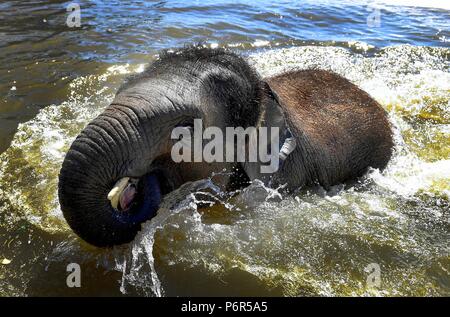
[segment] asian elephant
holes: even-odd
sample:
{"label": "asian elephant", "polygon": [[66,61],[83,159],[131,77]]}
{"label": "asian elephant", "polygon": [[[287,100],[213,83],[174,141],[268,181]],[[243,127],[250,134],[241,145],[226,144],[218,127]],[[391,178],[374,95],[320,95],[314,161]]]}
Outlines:
{"label": "asian elephant", "polygon": [[[271,185],[284,184],[293,189],[319,182],[324,188],[354,179],[364,174],[369,167],[383,169],[389,161],[393,145],[390,125],[385,112],[379,104],[366,93],[344,78],[332,72],[321,70],[307,70],[293,71],[263,80],[244,58],[226,50],[197,47],[189,47],[172,52],[165,52],[142,73],[128,79],[118,91],[112,103],[79,134],[66,155],[59,176],[59,199],[64,216],[72,229],[84,240],[96,246],[110,246],[131,241],[140,229],[142,223],[155,216],[163,196],[189,181],[207,178],[214,172],[240,170],[251,180],[259,178]],[[261,174],[261,162],[175,162],[170,154],[175,141],[171,137],[174,128],[192,129],[194,119],[202,119],[203,127],[217,127],[224,130],[228,127],[279,127],[279,152],[269,153],[280,157],[278,169],[270,174]],[[245,139],[246,150],[250,145],[249,139]],[[225,176],[224,182],[232,181]]]}

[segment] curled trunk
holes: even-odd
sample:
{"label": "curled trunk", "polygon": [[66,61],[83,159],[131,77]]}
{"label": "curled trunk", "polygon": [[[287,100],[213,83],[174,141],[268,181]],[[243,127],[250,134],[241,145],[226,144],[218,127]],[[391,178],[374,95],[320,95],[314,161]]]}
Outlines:
{"label": "curled trunk", "polygon": [[[87,126],[73,143],[65,158],[60,172],[59,185],[59,196],[62,211],[71,228],[86,241],[97,246],[108,246],[128,242],[133,239],[142,222],[152,217],[155,210],[148,209],[131,212],[121,212],[113,208],[107,197],[115,183],[123,177],[130,177],[141,178],[156,168],[151,164],[157,156],[164,152],[170,133],[170,124],[161,124],[162,121],[171,121],[179,119],[182,112],[174,109],[170,102],[166,102],[163,108],[159,102],[159,113],[154,113],[154,107],[144,106],[139,98],[124,96],[118,96],[113,104]],[[172,115],[175,110],[177,115]]]}

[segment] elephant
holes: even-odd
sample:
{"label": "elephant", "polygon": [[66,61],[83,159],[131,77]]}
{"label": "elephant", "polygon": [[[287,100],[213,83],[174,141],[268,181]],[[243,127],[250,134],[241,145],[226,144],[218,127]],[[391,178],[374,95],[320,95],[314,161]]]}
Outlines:
{"label": "elephant", "polygon": [[[262,78],[246,59],[226,49],[194,46],[164,52],[141,73],[128,78],[118,90],[112,103],[79,134],[66,154],[59,174],[58,195],[62,212],[72,230],[85,241],[95,246],[107,247],[131,242],[144,222],[154,217],[164,196],[187,182],[206,178],[215,172],[225,171],[222,181],[229,184],[261,179],[272,187],[281,184],[292,190],[317,184],[327,188],[334,185],[351,181],[365,174],[369,168],[384,169],[390,160],[393,148],[392,129],[384,109],[365,92],[343,77],[333,72],[319,69],[295,70],[268,78]],[[221,161],[174,162],[171,153],[175,141],[171,138],[174,128],[192,129],[195,119],[201,119],[205,127],[217,127],[224,130],[228,127],[277,127],[280,151],[269,155],[279,155],[279,168],[268,174],[261,173],[261,162]],[[246,138],[244,146],[248,149],[250,142]]]}

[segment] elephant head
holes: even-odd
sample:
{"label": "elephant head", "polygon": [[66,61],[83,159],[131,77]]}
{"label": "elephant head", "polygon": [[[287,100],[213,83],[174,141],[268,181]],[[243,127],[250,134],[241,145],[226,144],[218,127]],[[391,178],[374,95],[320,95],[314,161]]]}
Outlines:
{"label": "elephant head", "polygon": [[142,73],[130,79],[120,88],[113,101],[101,114],[86,126],[73,143],[65,157],[59,177],[59,196],[61,208],[70,227],[84,240],[96,246],[109,246],[128,242],[132,240],[143,222],[154,216],[163,195],[175,189],[185,182],[208,177],[212,171],[232,170],[234,163],[174,163],[170,156],[172,146],[171,133],[175,127],[190,127],[195,119],[202,119],[205,127],[212,126],[223,128],[230,126],[246,127],[256,125],[261,113],[261,104],[273,102],[273,98],[252,68],[241,57],[226,51],[201,48],[189,48],[170,53],[165,53]]}

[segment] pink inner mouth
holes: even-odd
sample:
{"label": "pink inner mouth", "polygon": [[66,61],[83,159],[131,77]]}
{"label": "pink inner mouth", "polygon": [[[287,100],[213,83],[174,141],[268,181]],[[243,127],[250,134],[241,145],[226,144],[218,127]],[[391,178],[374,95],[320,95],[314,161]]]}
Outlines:
{"label": "pink inner mouth", "polygon": [[135,185],[128,185],[127,187],[122,193],[119,201],[120,207],[122,211],[127,210],[131,205],[137,193],[137,190]]}

